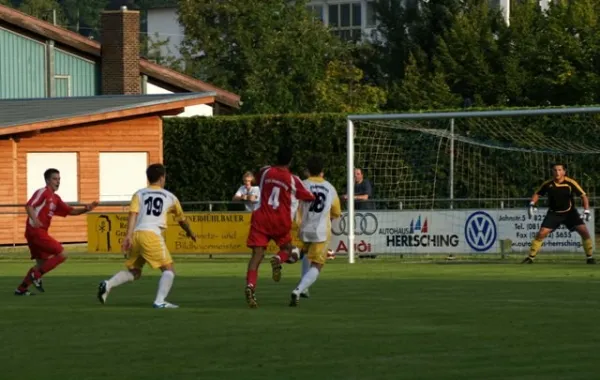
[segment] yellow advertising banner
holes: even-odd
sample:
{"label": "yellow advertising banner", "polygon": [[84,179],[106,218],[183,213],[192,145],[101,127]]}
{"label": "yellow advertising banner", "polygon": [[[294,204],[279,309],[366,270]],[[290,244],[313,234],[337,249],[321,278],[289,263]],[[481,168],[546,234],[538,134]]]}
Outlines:
{"label": "yellow advertising banner", "polygon": [[[170,252],[176,254],[230,254],[249,253],[250,249],[245,246],[250,226],[251,213],[242,212],[200,212],[196,213],[185,213],[191,227],[198,237],[196,242],[186,237],[185,233],[174,219],[172,215],[168,215],[168,227],[164,235],[165,241]],[[88,253],[121,253],[121,245],[126,235],[128,213],[89,213],[87,217],[88,227]],[[292,236],[294,244],[300,244],[297,240],[297,227],[294,223],[292,230]],[[277,252],[277,248],[272,241],[266,251],[272,253]]]}

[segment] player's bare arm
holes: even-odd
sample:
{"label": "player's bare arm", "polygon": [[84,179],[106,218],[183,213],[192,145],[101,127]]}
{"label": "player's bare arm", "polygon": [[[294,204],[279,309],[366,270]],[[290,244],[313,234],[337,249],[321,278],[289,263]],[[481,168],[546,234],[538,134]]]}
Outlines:
{"label": "player's bare arm", "polygon": [[183,219],[178,222],[181,228],[186,232],[186,236],[193,240],[195,243],[196,239],[196,234],[192,231],[189,222],[186,220],[188,219]]}
{"label": "player's bare arm", "polygon": [[94,202],[87,204],[82,207],[76,207],[72,208],[69,214],[74,216],[76,215],[80,215],[91,211],[97,207],[99,203],[98,201],[94,201]]}
{"label": "player's bare arm", "polygon": [[121,247],[122,247],[123,252],[127,253],[131,248],[133,235],[134,230],[137,223],[138,213],[136,212],[129,212],[128,221],[127,233]]}

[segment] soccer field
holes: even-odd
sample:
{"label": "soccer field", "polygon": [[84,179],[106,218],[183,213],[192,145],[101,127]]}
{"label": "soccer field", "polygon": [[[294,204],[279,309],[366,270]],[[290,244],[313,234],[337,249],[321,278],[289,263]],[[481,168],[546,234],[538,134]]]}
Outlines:
{"label": "soccer field", "polygon": [[539,263],[534,265],[492,264],[406,264],[391,261],[367,260],[351,266],[339,259],[325,267],[308,300],[302,299],[299,308],[288,308],[288,296],[299,277],[299,265],[285,267],[281,283],[271,282],[269,264],[261,266],[258,288],[259,310],[247,309],[243,295],[246,261],[241,259],[180,259],[176,267],[178,274],[169,300],[182,306],[179,310],[151,309],[159,272],[147,271],[140,281],[115,289],[104,307],[96,300],[96,284],[121,268],[121,261],[96,256],[89,259],[74,257],[45,278],[46,293],[32,297],[16,297],[11,293],[30,264],[25,260],[0,260],[1,348],[0,379],[217,379],[598,379],[596,360],[600,346],[600,310],[600,268],[579,262],[573,264]]}

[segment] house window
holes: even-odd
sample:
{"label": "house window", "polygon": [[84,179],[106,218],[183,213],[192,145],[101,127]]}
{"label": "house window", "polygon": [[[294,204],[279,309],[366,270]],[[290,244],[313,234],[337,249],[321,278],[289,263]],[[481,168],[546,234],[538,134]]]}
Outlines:
{"label": "house window", "polygon": [[360,40],[362,35],[361,21],[362,16],[360,3],[343,3],[339,4],[332,4],[328,6],[328,24],[334,34],[338,36],[343,40],[348,41],[356,41]]}
{"label": "house window", "polygon": [[47,185],[44,178],[44,173],[47,169],[52,168],[59,170],[61,179],[60,185],[57,194],[61,197],[64,202],[79,202],[78,191],[78,185],[79,181],[78,174],[78,153],[27,153],[27,196],[29,200],[37,190]]}
{"label": "house window", "polygon": [[55,97],[70,97],[72,93],[71,88],[71,76],[67,75],[55,75],[54,80],[55,78]]}
{"label": "house window", "polygon": [[321,20],[319,21],[323,21],[324,20],[323,7],[322,5],[309,5],[308,4],[307,9],[309,12],[309,13],[313,14],[315,18]]}
{"label": "house window", "polygon": [[101,152],[99,156],[99,184],[100,190],[99,201],[130,201],[133,194],[138,190],[147,186],[147,181],[145,172],[148,164],[147,152]]}

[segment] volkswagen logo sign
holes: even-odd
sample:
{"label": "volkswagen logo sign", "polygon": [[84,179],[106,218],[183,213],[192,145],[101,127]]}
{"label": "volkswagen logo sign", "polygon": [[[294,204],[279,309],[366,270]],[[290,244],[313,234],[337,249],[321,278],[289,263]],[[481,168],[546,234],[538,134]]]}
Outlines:
{"label": "volkswagen logo sign", "polygon": [[495,243],[497,236],[497,228],[494,220],[488,213],[481,211],[476,211],[467,218],[465,225],[465,238],[469,246],[475,251],[482,252],[489,250]]}
{"label": "volkswagen logo sign", "polygon": [[[376,217],[373,213],[355,213],[355,235],[364,235],[368,236],[376,233],[378,226],[378,221]],[[348,235],[348,213],[344,213],[337,223],[332,223],[332,233],[337,236],[344,235]]]}

